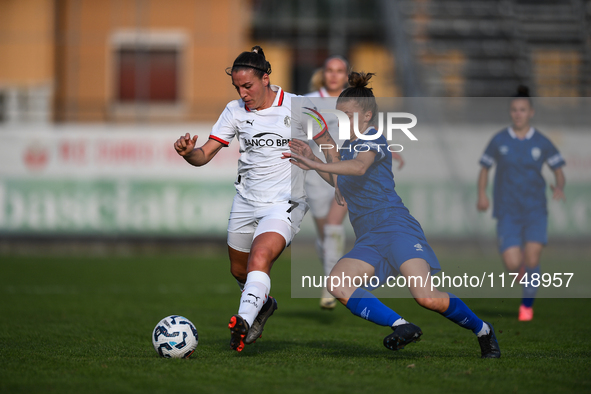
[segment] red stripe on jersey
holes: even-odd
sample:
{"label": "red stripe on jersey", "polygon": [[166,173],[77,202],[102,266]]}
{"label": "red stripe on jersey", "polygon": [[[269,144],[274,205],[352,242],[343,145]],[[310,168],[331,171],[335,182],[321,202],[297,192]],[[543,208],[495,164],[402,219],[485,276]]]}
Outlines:
{"label": "red stripe on jersey", "polygon": [[313,137],[313,140],[315,140],[319,138],[323,135],[328,131],[327,127],[324,127],[323,130]]}
{"label": "red stripe on jersey", "polygon": [[278,106],[281,106],[283,102],[284,96],[284,92],[282,89],[281,92],[280,97],[278,102]]}
{"label": "red stripe on jersey", "polygon": [[251,111],[245,103],[244,102],[244,107],[247,112],[251,112]]}
{"label": "red stripe on jersey", "polygon": [[229,142],[226,141],[218,137],[210,135],[209,138],[214,140],[222,144],[227,147],[228,145],[229,147]]}

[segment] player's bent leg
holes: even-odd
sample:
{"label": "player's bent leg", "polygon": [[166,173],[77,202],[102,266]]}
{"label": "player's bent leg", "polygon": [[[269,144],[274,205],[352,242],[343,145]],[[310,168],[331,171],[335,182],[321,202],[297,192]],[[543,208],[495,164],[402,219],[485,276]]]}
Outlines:
{"label": "player's bent leg", "polygon": [[524,258],[523,253],[520,246],[511,246],[504,250],[501,255],[504,265],[508,272],[514,273],[519,271],[523,264]]}
{"label": "player's bent leg", "polygon": [[449,294],[440,291],[435,287],[431,287],[431,282],[430,267],[424,259],[416,258],[405,261],[400,267],[400,272],[407,280],[409,291],[418,304],[427,309],[437,312],[442,313],[448,309],[449,305]]}
{"label": "player's bent leg", "polygon": [[535,298],[537,294],[538,287],[532,285],[532,277],[540,279],[541,271],[539,263],[543,244],[536,242],[526,242],[524,249],[525,272],[527,280],[523,287],[522,300],[519,310],[518,319],[520,321],[532,321],[534,313],[533,306]]}
{"label": "player's bent leg", "polygon": [[[347,208],[337,204],[335,199],[331,196],[330,203],[330,208],[325,219],[325,223],[323,232],[324,236],[322,249],[323,253],[322,261],[325,275],[329,276],[331,271],[339,260],[344,255],[345,243],[345,231],[342,223],[347,213]],[[333,310],[336,306],[336,301],[329,291],[324,287],[322,297],[320,301],[320,305],[322,309]]]}
{"label": "player's bent leg", "polygon": [[[417,326],[408,322],[368,291],[360,287],[356,287],[354,283],[360,283],[353,278],[372,277],[376,271],[373,266],[359,259],[343,258],[337,264],[331,272],[330,289],[333,295],[355,315],[379,325],[391,327],[393,332],[384,338],[383,343],[386,348],[393,350],[403,349],[407,344],[418,341],[423,331]],[[340,283],[334,287],[337,277]]]}
{"label": "player's bent leg", "polygon": [[266,322],[277,308],[277,303],[275,299],[269,296],[271,285],[269,274],[272,266],[286,246],[286,240],[283,235],[271,231],[267,231],[256,236],[253,242],[250,253],[247,266],[247,278],[240,302],[240,308],[237,314],[242,317],[249,326],[247,333],[244,339],[244,344],[250,344],[255,342],[262,334]]}
{"label": "player's bent leg", "polygon": [[[247,279],[247,264],[249,255],[250,245],[252,241],[252,234],[238,233],[229,233],[228,238],[228,250],[231,266],[231,273],[236,279],[241,291],[244,291],[245,284]],[[238,351],[242,351],[245,345],[245,340],[246,336],[249,331],[249,324],[239,315],[233,315],[228,325],[231,335],[230,344],[231,348]]]}
{"label": "player's bent leg", "polygon": [[[343,225],[326,224],[324,228],[324,232],[325,236],[324,240],[323,249],[324,254],[323,259],[323,264],[324,274],[328,277],[336,264],[343,255],[344,253],[345,233]],[[334,309],[336,305],[336,301],[327,289],[323,289],[323,293],[320,305],[322,309]]]}
{"label": "player's bent leg", "polygon": [[235,249],[228,245],[228,250],[230,261],[230,269],[231,273],[236,279],[242,291],[246,282],[247,274],[247,265],[249,254],[250,253],[241,251]]}
{"label": "player's bent leg", "polygon": [[[323,240],[324,238],[324,227],[326,223],[326,217],[313,217],[319,240]],[[322,255],[318,257],[322,258]]]}
{"label": "player's bent leg", "polygon": [[408,286],[411,293],[419,305],[425,308],[438,312],[446,318],[462,327],[470,330],[477,335],[481,351],[481,358],[496,358],[500,357],[500,351],[496,337],[492,325],[483,321],[474,314],[462,300],[450,293],[445,293],[440,291],[436,288],[431,286],[430,266],[424,259],[414,258],[406,261],[400,267],[400,272],[407,280]]}
{"label": "player's bent leg", "polygon": [[540,243],[536,242],[526,242],[524,249],[524,261],[527,268],[534,268],[539,265],[541,253],[544,245]]}
{"label": "player's bent leg", "polygon": [[[318,236],[316,240],[316,251],[324,270],[326,276],[328,276],[332,267],[328,270],[327,267],[325,257],[325,234],[324,229],[326,221],[326,217],[314,217],[314,220]],[[320,306],[322,309],[326,309],[330,310],[334,309],[336,305],[336,301],[334,297],[330,294],[325,287],[322,290],[320,301]]]}

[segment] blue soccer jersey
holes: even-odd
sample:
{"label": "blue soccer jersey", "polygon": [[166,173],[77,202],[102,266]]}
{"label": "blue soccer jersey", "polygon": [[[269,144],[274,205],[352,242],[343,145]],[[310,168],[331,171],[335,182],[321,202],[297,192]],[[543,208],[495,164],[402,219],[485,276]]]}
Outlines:
{"label": "blue soccer jersey", "polygon": [[[388,144],[384,136],[372,141],[357,139],[352,142],[347,140],[340,149],[342,161],[353,160],[360,152],[371,151],[376,153],[373,163],[362,176],[352,176],[339,175],[337,181],[340,190],[348,205],[349,216],[357,238],[353,249],[342,257],[361,260],[373,266],[375,270],[375,274],[381,284],[389,276],[399,275],[401,265],[406,261],[415,258],[424,259],[431,268],[431,274],[439,273],[440,267],[437,257],[427,241],[419,223],[409,212],[396,192],[392,169],[392,154],[387,150]],[[378,132],[371,128],[365,135],[374,135]]]}
{"label": "blue soccer jersey", "polygon": [[[409,214],[401,199],[396,192],[394,178],[392,171],[392,154],[387,150],[388,144],[384,136],[380,136],[377,140],[367,140],[357,139],[353,141],[346,140],[340,150],[341,160],[353,160],[360,152],[371,151],[376,153],[373,163],[363,176],[339,175],[337,182],[339,188],[348,205],[350,219],[357,237],[381,223],[385,217],[397,210],[402,210],[401,214]],[[374,135],[378,132],[373,128],[364,133],[369,136]]]}
{"label": "blue soccer jersey", "polygon": [[523,140],[519,139],[511,128],[506,128],[495,135],[488,145],[480,160],[482,167],[489,168],[496,163],[493,197],[493,216],[497,218],[507,215],[520,215],[533,212],[547,213],[547,204],[545,192],[546,183],[542,175],[542,166],[546,162],[553,171],[565,165],[565,161],[557,149],[548,138],[532,127]]}

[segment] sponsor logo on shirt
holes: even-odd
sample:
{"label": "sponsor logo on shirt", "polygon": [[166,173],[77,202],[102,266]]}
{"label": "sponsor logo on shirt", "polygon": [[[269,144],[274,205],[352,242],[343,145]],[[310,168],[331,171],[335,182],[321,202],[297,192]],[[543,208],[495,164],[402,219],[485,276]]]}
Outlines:
{"label": "sponsor logo on shirt", "polygon": [[277,146],[280,147],[287,146],[290,140],[291,139],[285,138],[279,134],[268,132],[265,132],[254,135],[252,139],[245,138],[244,140],[247,147],[273,147]]}

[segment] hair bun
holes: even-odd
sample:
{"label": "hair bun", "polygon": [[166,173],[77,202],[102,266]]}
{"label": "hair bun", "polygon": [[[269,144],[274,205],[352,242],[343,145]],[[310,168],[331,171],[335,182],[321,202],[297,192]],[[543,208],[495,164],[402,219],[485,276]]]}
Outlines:
{"label": "hair bun", "polygon": [[257,45],[253,47],[251,51],[260,55],[264,57],[263,58],[265,57],[263,50],[260,46]]}
{"label": "hair bun", "polygon": [[529,90],[529,89],[527,86],[523,85],[519,85],[517,89],[517,92],[516,97],[530,97]]}
{"label": "hair bun", "polygon": [[354,88],[364,88],[368,85],[369,81],[375,74],[373,73],[355,72],[351,72],[348,81],[350,86]]}

